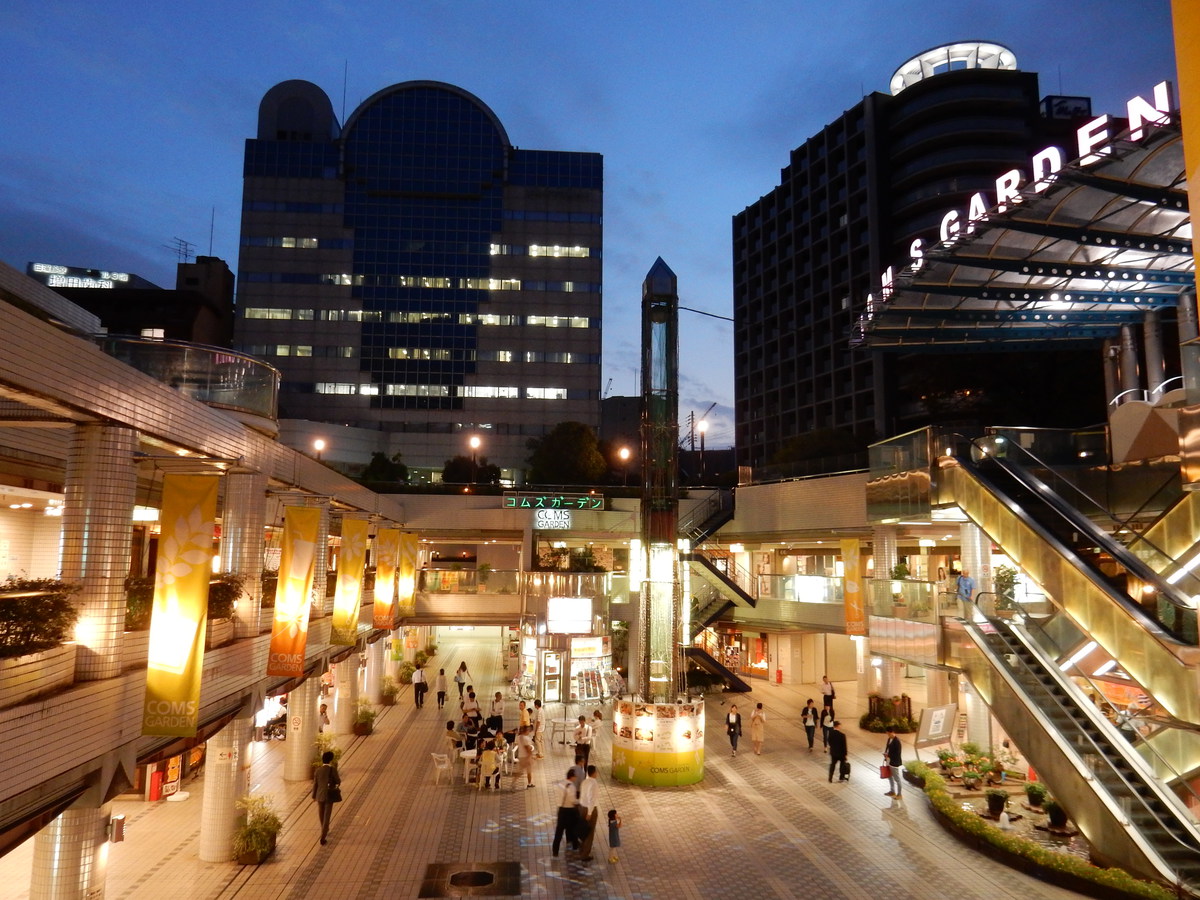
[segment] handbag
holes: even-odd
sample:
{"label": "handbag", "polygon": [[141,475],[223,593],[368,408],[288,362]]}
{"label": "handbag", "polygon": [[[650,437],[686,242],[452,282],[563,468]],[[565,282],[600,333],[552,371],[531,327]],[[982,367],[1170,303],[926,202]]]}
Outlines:
{"label": "handbag", "polygon": [[327,790],[327,802],[335,803],[342,801],[342,793],[339,786],[330,786]]}
{"label": "handbag", "polygon": [[889,779],[891,776],[891,766],[887,764],[880,765],[880,779]]}

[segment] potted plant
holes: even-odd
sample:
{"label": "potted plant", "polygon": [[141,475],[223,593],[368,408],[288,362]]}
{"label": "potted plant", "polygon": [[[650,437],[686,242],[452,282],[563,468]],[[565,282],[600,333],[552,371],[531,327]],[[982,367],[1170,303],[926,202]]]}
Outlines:
{"label": "potted plant", "polygon": [[353,730],[356,735],[363,736],[371,734],[377,713],[370,701],[364,698],[358,700],[353,722]]}
{"label": "potted plant", "polygon": [[342,749],[336,745],[334,734],[330,731],[326,731],[317,733],[314,743],[314,751],[311,762],[313,770],[320,765],[324,753],[328,751],[334,753],[334,761],[335,765],[342,755]]}
{"label": "potted plant", "polygon": [[236,801],[237,808],[243,812],[243,817],[233,836],[233,855],[236,861],[243,865],[256,865],[261,863],[274,851],[278,834],[282,827],[282,820],[276,812],[270,795],[247,795]]}
{"label": "potted plant", "polygon": [[432,642],[426,645],[425,650],[429,658],[435,657],[437,650],[437,644]]}
{"label": "potted plant", "polygon": [[1001,813],[1005,810],[1009,800],[1009,795],[1007,791],[997,788],[989,788],[985,794],[989,815],[998,818]]}
{"label": "potted plant", "polygon": [[478,591],[482,592],[486,591],[487,585],[493,570],[491,565],[487,563],[480,563],[477,567],[477,587]]}
{"label": "potted plant", "polygon": [[1017,569],[1006,565],[1000,565],[994,570],[993,579],[996,598],[995,605],[997,614],[1003,617],[1010,617],[1016,608],[1016,580],[1019,573]]}
{"label": "potted plant", "polygon": [[1025,784],[1024,789],[1029,807],[1036,809],[1042,807],[1047,797],[1047,791],[1044,785],[1040,782],[1029,782]]}
{"label": "potted plant", "polygon": [[399,692],[399,685],[394,677],[386,674],[381,680],[380,692],[382,705],[387,706],[394,706]]}
{"label": "potted plant", "polygon": [[1066,829],[1068,818],[1066,811],[1062,805],[1053,799],[1048,799],[1043,803],[1043,808],[1048,816],[1050,829]]}

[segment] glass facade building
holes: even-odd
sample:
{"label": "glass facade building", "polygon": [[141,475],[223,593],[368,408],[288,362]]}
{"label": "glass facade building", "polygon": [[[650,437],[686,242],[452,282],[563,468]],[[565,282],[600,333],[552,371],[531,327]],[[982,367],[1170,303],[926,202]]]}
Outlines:
{"label": "glass facade building", "polygon": [[325,93],[308,82],[288,81],[270,89],[261,104],[257,138],[246,141],[237,342],[240,349],[266,359],[283,372],[280,418],[350,427],[357,454],[330,457],[352,465],[376,451],[401,454],[410,468],[438,470],[449,457],[466,454],[469,435],[481,436],[480,454],[516,477],[528,453],[526,442],[568,419],[599,425],[603,163],[599,154],[518,149],[490,109],[465,90],[436,82],[407,82],[378,91],[339,125]]}

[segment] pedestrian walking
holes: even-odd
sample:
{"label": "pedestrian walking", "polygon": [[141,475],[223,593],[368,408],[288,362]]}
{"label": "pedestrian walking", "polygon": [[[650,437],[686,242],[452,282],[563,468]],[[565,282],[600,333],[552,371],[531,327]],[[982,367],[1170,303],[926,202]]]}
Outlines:
{"label": "pedestrian walking", "polygon": [[542,705],[541,699],[534,699],[534,708],[531,716],[533,728],[533,737],[536,759],[544,759],[544,753],[545,714]]}
{"label": "pedestrian walking", "polygon": [[621,830],[621,819],[615,809],[610,809],[607,814],[608,824],[608,838],[610,849],[609,863],[613,863],[617,862],[619,858],[615,850],[621,846],[620,828]]}
{"label": "pedestrian walking", "polygon": [[763,709],[763,705],[760,701],[751,713],[750,728],[752,745],[755,755],[761,755],[761,751],[765,734],[766,713]]}
{"label": "pedestrian walking", "polygon": [[738,741],[742,733],[742,728],[741,717],[737,710],[736,704],[730,706],[730,710],[726,717],[726,729],[732,749],[732,756],[736,757]]}
{"label": "pedestrian walking", "polygon": [[321,763],[316,769],[313,776],[312,799],[316,802],[321,826],[320,844],[325,846],[330,825],[333,804],[342,800],[340,787],[341,781],[334,761],[335,757],[333,751],[326,751],[322,754]]}
{"label": "pedestrian walking", "polygon": [[447,690],[447,679],[443,668],[440,668],[435,680],[435,688],[437,700],[437,706],[440,711],[444,706]]}
{"label": "pedestrian walking", "polygon": [[465,659],[460,664],[454,676],[454,681],[457,686],[460,702],[462,701],[464,694],[464,687],[468,682],[473,679],[469,672]]}
{"label": "pedestrian walking", "polygon": [[588,765],[586,769],[586,776],[580,786],[579,795],[579,805],[581,843],[580,847],[581,861],[589,863],[592,859],[592,849],[598,817],[599,782],[596,776],[597,770],[595,765]]}
{"label": "pedestrian walking", "polygon": [[822,730],[823,744],[824,751],[828,753],[831,733],[833,729],[835,721],[834,715],[832,709],[826,708],[822,710],[820,722]]}
{"label": "pedestrian walking", "polygon": [[834,686],[826,674],[824,675],[820,686],[823,702],[823,707],[833,712],[834,707],[834,701],[836,698],[836,692]]}
{"label": "pedestrian walking", "polygon": [[830,755],[829,782],[832,782],[835,770],[839,770],[839,781],[843,782],[848,780],[849,768],[847,757],[848,751],[846,735],[840,729],[841,721],[834,721],[829,736],[829,751]]}
{"label": "pedestrian walking", "polygon": [[562,839],[565,834],[569,849],[575,849],[577,845],[578,800],[576,786],[576,775],[574,769],[567,771],[566,780],[559,785],[559,793],[555,831],[552,843],[552,856],[558,857]]}
{"label": "pedestrian walking", "polygon": [[578,724],[574,731],[574,737],[577,755],[582,756],[584,767],[588,764],[594,732],[592,725],[588,722],[586,716],[580,715],[578,719]]}
{"label": "pedestrian walking", "polygon": [[889,770],[889,790],[884,794],[890,797],[901,798],[902,786],[901,776],[903,764],[901,742],[894,729],[889,728],[887,732],[887,739],[883,752],[885,764]]}
{"label": "pedestrian walking", "polygon": [[412,675],[412,683],[414,691],[414,703],[416,708],[423,708],[424,696],[428,686],[426,679],[426,674],[421,664],[418,663]]}
{"label": "pedestrian walking", "polygon": [[820,711],[815,707],[814,700],[810,698],[802,711],[801,720],[807,738],[809,753],[813,752],[816,728],[820,723]]}

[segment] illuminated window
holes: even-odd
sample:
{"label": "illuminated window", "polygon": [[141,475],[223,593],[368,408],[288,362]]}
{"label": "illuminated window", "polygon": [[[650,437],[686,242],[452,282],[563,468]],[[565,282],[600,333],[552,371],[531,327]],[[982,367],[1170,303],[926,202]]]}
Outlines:
{"label": "illuminated window", "polygon": [[531,399],[556,400],[563,400],[567,399],[567,390],[564,388],[541,388],[531,387],[526,389],[526,398]]}
{"label": "illuminated window", "polygon": [[358,394],[366,396],[374,396],[379,394],[379,389],[378,385],[370,384],[363,384],[359,386]]}
{"label": "illuminated window", "polygon": [[453,358],[451,350],[436,348],[394,348],[388,348],[388,357],[393,359],[430,360],[448,361]]}
{"label": "illuminated window", "polygon": [[289,345],[276,345],[274,351],[274,355],[285,357],[290,355],[290,351],[291,349]]}
{"label": "illuminated window", "polygon": [[246,308],[243,316],[247,319],[266,319],[279,320],[292,318],[292,310],[279,308]]}
{"label": "illuminated window", "polygon": [[296,345],[293,349],[293,355],[300,357],[311,357],[313,354],[313,347],[310,345]]}
{"label": "illuminated window", "polygon": [[141,337],[153,339],[165,339],[165,329],[161,328],[143,328],[140,332]]}
{"label": "illuminated window", "polygon": [[357,393],[358,385],[351,383],[335,383],[317,382],[314,388],[315,392],[321,394],[328,394],[351,395]]}
{"label": "illuminated window", "polygon": [[495,399],[516,399],[520,396],[518,388],[514,387],[471,385],[458,387],[457,392],[460,397]]}
{"label": "illuminated window", "polygon": [[384,388],[384,393],[389,396],[449,397],[450,388],[444,385],[408,384],[386,384]]}

